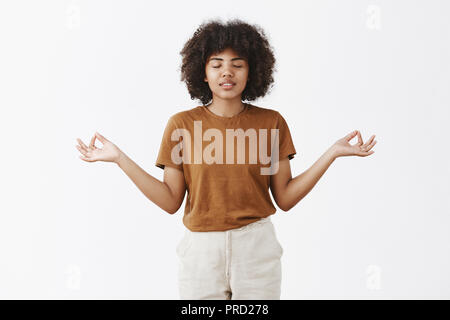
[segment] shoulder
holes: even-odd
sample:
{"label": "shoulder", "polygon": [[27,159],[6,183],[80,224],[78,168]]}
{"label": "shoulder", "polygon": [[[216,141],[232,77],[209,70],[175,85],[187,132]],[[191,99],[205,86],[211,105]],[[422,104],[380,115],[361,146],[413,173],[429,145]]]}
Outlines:
{"label": "shoulder", "polygon": [[289,128],[288,123],[285,118],[284,118],[280,112],[272,108],[261,107],[252,105],[252,107],[255,111],[254,110],[254,114],[258,114],[260,115],[258,119],[258,121],[263,120],[262,122],[267,124],[268,123],[276,128],[278,128],[284,130]]}
{"label": "shoulder", "polygon": [[195,119],[200,115],[202,110],[200,109],[204,106],[197,106],[190,109],[185,110],[177,112],[169,117],[169,122],[176,124],[181,124],[185,122],[190,120]]}
{"label": "shoulder", "polygon": [[278,120],[281,116],[281,114],[276,110],[272,108],[267,107],[263,107],[250,104],[248,104],[250,107],[250,111],[255,114],[257,114],[261,116],[270,118]]}

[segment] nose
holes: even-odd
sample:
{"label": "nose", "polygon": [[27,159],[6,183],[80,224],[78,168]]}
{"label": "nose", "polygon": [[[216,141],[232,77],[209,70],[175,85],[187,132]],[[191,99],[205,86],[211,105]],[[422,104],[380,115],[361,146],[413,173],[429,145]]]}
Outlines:
{"label": "nose", "polygon": [[231,71],[231,67],[227,66],[225,66],[223,73],[223,75],[224,77],[229,76],[233,76],[233,73]]}

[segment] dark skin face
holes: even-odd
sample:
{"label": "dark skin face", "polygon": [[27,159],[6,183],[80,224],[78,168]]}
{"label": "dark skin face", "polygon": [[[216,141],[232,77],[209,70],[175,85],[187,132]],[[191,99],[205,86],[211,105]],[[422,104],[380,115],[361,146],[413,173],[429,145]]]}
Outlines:
{"label": "dark skin face", "polygon": [[[243,108],[243,104],[241,100],[241,96],[246,86],[248,80],[249,68],[248,62],[245,58],[241,57],[231,48],[228,48],[219,53],[211,55],[208,59],[205,66],[205,72],[206,76],[204,80],[208,83],[213,96],[213,101],[208,107],[210,110],[219,115],[230,117],[240,112]],[[235,85],[229,89],[226,89],[221,83],[229,80],[235,83]]]}

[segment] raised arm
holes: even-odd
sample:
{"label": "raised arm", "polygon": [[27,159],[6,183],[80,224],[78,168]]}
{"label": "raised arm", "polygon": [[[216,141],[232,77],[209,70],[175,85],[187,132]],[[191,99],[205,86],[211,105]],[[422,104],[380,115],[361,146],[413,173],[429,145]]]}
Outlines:
{"label": "raised arm", "polygon": [[[359,131],[354,131],[338,141],[334,144],[308,169],[294,178],[292,178],[290,164],[288,158],[280,159],[279,164],[279,169],[277,174],[271,176],[270,187],[272,195],[279,208],[284,211],[288,211],[298,203],[303,198],[309,193],[336,158],[346,156],[355,155],[364,157],[375,153],[369,150],[375,145],[374,134],[364,145]],[[354,145],[350,145],[349,141],[356,136],[358,134],[358,142]]]}
{"label": "raised arm", "polygon": [[149,174],[140,167],[122,151],[120,158],[117,161],[118,166],[122,169],[146,197],[168,213],[173,214],[178,211],[183,201],[186,190],[184,175],[182,171],[173,167],[165,166],[164,171],[164,179],[162,182]]}
{"label": "raised arm", "polygon": [[[162,182],[149,174],[140,167],[113,143],[98,133],[96,133],[92,139],[89,147],[84,144],[80,139],[77,139],[78,143],[77,148],[82,154],[81,159],[87,162],[103,161],[116,163],[126,174],[146,197],[168,213],[173,214],[178,211],[184,199],[186,188],[184,176],[182,171],[178,169],[166,166],[164,169],[164,179]],[[94,145],[97,137],[103,145],[103,148],[98,148]]]}

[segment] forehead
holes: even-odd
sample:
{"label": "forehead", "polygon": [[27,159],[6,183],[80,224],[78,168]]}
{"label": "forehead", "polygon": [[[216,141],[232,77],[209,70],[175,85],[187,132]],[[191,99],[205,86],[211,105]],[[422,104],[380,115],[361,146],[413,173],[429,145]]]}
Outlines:
{"label": "forehead", "polygon": [[233,49],[229,48],[226,49],[221,52],[212,54],[211,54],[209,58],[208,57],[208,62],[213,61],[221,61],[228,60],[233,61],[240,60],[238,61],[243,61],[247,60],[245,58],[238,55]]}

